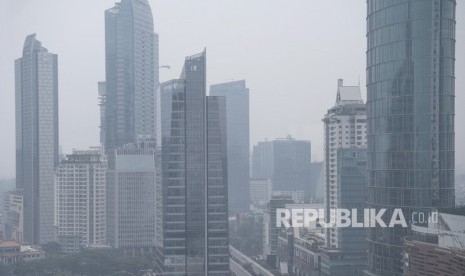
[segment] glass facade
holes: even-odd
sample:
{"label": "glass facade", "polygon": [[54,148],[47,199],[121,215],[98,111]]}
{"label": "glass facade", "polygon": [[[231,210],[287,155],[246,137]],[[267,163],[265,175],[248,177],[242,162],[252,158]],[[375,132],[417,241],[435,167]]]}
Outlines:
{"label": "glass facade", "polygon": [[225,275],[229,273],[227,175],[226,122],[226,105],[224,97],[206,97],[206,52],[186,58],[181,78],[161,84],[159,93],[158,140],[162,153],[163,219],[163,242],[165,275]]}
{"label": "glass facade", "polygon": [[226,97],[227,117],[228,163],[229,211],[233,213],[245,212],[249,210],[249,192],[250,162],[249,127],[249,90],[246,86],[245,80],[237,81],[213,85],[210,88],[210,96],[222,96]]}
{"label": "glass facade", "polygon": [[33,245],[55,241],[54,212],[54,171],[59,162],[58,131],[58,82],[57,55],[48,52],[36,38],[35,33],[27,37],[24,45],[22,57],[15,61],[16,95],[16,189],[24,196],[24,241]]}
{"label": "glass facade", "polygon": [[138,136],[155,136],[155,101],[158,84],[158,35],[154,33],[153,18],[148,0],[123,0],[105,12],[105,38],[106,72],[104,112],[103,133],[101,139],[104,139],[105,150],[110,150],[135,141]]}
{"label": "glass facade", "polygon": [[[367,33],[368,47],[367,51],[368,131],[368,202],[370,208],[403,208],[404,214],[408,222],[413,211],[430,212],[433,208],[454,206],[454,97],[455,21],[456,0],[368,0]],[[396,227],[394,228],[371,228],[369,236],[369,268],[368,275],[402,275],[401,253],[403,238],[408,232],[408,228]],[[388,211],[385,216],[390,217],[392,212]]]}

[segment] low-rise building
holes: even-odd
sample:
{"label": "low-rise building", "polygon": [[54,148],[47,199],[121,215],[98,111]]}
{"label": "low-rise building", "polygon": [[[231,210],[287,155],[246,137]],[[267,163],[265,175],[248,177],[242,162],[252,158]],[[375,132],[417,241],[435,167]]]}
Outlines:
{"label": "low-rise building", "polygon": [[411,229],[412,235],[404,239],[403,257],[404,261],[403,268],[405,276],[434,275],[465,275],[465,209],[461,210],[448,210],[438,215],[436,219],[431,216],[427,225],[412,224]]}

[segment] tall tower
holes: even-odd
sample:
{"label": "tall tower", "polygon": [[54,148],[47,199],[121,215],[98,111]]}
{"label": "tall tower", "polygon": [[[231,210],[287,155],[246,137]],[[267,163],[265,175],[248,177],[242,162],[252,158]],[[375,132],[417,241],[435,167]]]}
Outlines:
{"label": "tall tower", "polygon": [[[330,214],[330,209],[357,209],[360,221],[363,213],[363,209],[366,205],[366,114],[366,106],[361,96],[360,86],[344,86],[343,80],[339,79],[335,106],[329,109],[323,120],[325,131],[325,163],[326,175],[325,202],[326,214]],[[358,272],[366,267],[366,230],[362,228],[339,228],[335,227],[326,229],[326,246],[322,254],[322,275],[358,275]]]}
{"label": "tall tower", "polygon": [[24,205],[24,242],[31,244],[41,244],[55,240],[54,217],[54,170],[59,161],[58,122],[58,88],[57,55],[48,52],[46,48],[42,47],[41,42],[36,39],[36,35],[32,34],[26,38],[22,57],[15,61],[16,95],[16,189],[23,195]]}
{"label": "tall tower", "polygon": [[228,206],[226,112],[226,102],[224,97],[206,96],[206,51],[186,58],[180,79],[169,81],[161,84],[159,98],[159,136],[157,140],[162,150],[162,175],[164,216],[163,223],[163,240],[165,275],[180,275],[196,276],[229,274]]}
{"label": "tall tower", "polygon": [[104,136],[105,141],[104,145],[106,151],[114,149],[128,143],[133,143],[138,136],[155,136],[155,96],[158,85],[158,35],[154,33],[153,18],[148,0],[123,0],[105,12],[105,34],[106,56],[105,108]]}
{"label": "tall tower", "polygon": [[[396,1],[368,0],[367,33],[367,83],[368,99],[367,104],[368,138],[368,203],[370,208],[387,208],[386,217],[391,218],[393,208],[402,207],[404,216],[409,224],[412,212],[423,212],[427,213],[436,208],[454,206],[454,89],[455,81],[454,70],[455,48],[455,0]],[[402,275],[401,255],[403,239],[408,233],[409,227],[397,226],[393,228],[372,228],[368,237],[369,251],[369,258],[367,275]]]}
{"label": "tall tower", "polygon": [[226,117],[227,121],[228,159],[228,179],[229,211],[234,213],[239,212],[244,212],[248,211],[250,207],[249,196],[250,160],[249,129],[249,90],[246,86],[245,80],[223,83],[210,86],[210,96],[222,96],[226,97],[227,114]]}

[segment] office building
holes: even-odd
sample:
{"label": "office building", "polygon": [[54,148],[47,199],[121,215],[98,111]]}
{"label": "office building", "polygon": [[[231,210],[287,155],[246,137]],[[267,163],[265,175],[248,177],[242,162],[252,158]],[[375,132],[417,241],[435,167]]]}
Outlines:
{"label": "office building", "polygon": [[163,242],[165,275],[229,275],[228,207],[227,150],[226,101],[225,97],[206,96],[206,51],[186,58],[180,79],[169,81],[161,84],[158,102],[158,142],[162,152],[162,175],[164,208],[163,221]]}
{"label": "office building", "polygon": [[[325,178],[325,204],[326,214],[330,214],[330,209],[358,209],[358,214],[362,215],[367,201],[366,186],[366,107],[361,96],[360,86],[344,86],[343,80],[339,78],[335,105],[327,111],[323,119],[325,131],[325,163],[324,167],[326,171]],[[326,245],[321,257],[322,261],[321,268],[322,275],[343,275],[347,273],[356,275],[363,269],[366,262],[366,230],[362,228],[343,228],[334,227],[326,229]],[[329,222],[329,216],[327,215],[326,221]]]}
{"label": "office building", "polygon": [[104,105],[105,115],[105,120],[102,124],[104,132],[101,138],[105,140],[104,146],[106,151],[115,149],[129,143],[133,143],[140,136],[155,136],[155,101],[158,84],[158,36],[154,31],[154,24],[150,5],[148,0],[123,0],[105,12],[105,37],[106,71],[105,91],[106,93]]}
{"label": "office building", "polygon": [[[454,207],[454,158],[455,147],[454,143],[455,37],[455,0],[396,1],[368,0],[367,5],[367,96],[368,152],[368,208],[387,208],[386,217],[392,216],[392,209],[402,206],[405,218],[409,218],[413,212],[430,212],[433,208]],[[409,231],[408,227],[397,226],[371,228],[368,240],[369,259],[367,275],[383,275],[396,276],[402,274],[402,241]]]}
{"label": "office building", "polygon": [[120,148],[109,151],[108,156],[107,191],[106,190],[107,212],[107,243],[115,248],[120,248],[127,251],[134,250],[150,250],[156,247],[160,241],[156,240],[157,236],[156,232],[157,228],[155,224],[157,217],[156,203],[157,167],[155,162],[157,153],[155,147],[155,143],[153,138],[141,137],[135,143],[127,144]]}
{"label": "office building", "polygon": [[60,245],[63,252],[78,252],[85,247],[92,245],[106,245],[106,183],[107,163],[106,156],[102,153],[100,148],[94,148],[89,150],[75,150],[62,161],[56,170],[55,179],[56,226],[57,228],[57,240]]}
{"label": "office building", "polygon": [[212,85],[210,88],[210,96],[222,96],[226,98],[227,141],[228,169],[228,192],[229,212],[234,213],[249,211],[249,204],[248,197],[250,172],[249,117],[249,91],[244,80],[230,82]]}
{"label": "office building", "polygon": [[[321,262],[321,275],[332,276],[359,275],[366,267],[367,260],[366,247],[367,229],[362,227],[335,227],[326,230],[326,238],[331,240],[326,242],[326,247],[322,249]],[[357,210],[356,221],[363,221],[364,210],[367,202],[366,177],[367,173],[366,166],[366,149],[361,148],[355,149],[338,149],[336,158],[337,160],[337,193],[338,197],[337,204],[337,209]],[[353,214],[352,219],[355,219],[355,214]]]}
{"label": "office building", "polygon": [[274,141],[263,141],[254,146],[252,156],[252,178],[268,178],[272,180],[273,186],[273,191],[302,191],[308,201],[312,196],[311,175],[311,141],[297,140],[289,136],[287,138],[272,140]]}
{"label": "office building", "polygon": [[48,52],[36,38],[35,33],[27,37],[24,44],[22,57],[15,61],[16,93],[16,189],[23,197],[24,216],[23,235],[24,242],[32,245],[47,243],[55,240],[54,216],[54,170],[59,161],[58,102],[58,60],[57,55]]}

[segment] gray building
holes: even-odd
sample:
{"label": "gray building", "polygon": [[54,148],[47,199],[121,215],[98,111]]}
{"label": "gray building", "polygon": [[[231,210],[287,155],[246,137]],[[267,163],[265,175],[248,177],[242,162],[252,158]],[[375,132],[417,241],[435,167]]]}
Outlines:
{"label": "gray building", "polygon": [[[368,139],[368,203],[370,208],[387,208],[386,217],[392,217],[392,208],[402,206],[405,218],[409,218],[413,212],[429,212],[435,208],[454,206],[454,147],[455,25],[456,0],[395,1],[368,0],[367,15],[367,88],[368,93],[367,108]],[[408,234],[409,228],[398,226],[391,228],[371,228],[368,240],[369,258],[367,275],[402,275],[401,255],[403,238]]]}
{"label": "gray building", "polygon": [[[330,233],[326,238],[330,240],[322,251],[321,258],[321,275],[332,276],[359,275],[366,267],[367,260],[366,247],[367,228],[345,227]],[[357,210],[357,221],[363,221],[364,208],[366,207],[367,198],[366,181],[367,170],[366,155],[366,148],[337,149],[337,194],[339,198],[336,207],[342,209]]]}
{"label": "gray building", "polygon": [[107,202],[107,243],[116,248],[121,248],[126,250],[152,248],[158,245],[156,227],[157,214],[156,205],[156,196],[157,175],[155,143],[153,139],[147,139],[141,138],[135,143],[127,144],[119,148],[108,152],[108,166],[106,200]]}
{"label": "gray building", "polygon": [[289,136],[286,138],[260,142],[254,146],[252,156],[252,178],[267,178],[272,179],[273,191],[302,191],[308,201],[315,193],[315,189],[311,186],[311,141],[297,140]]}
{"label": "gray building", "polygon": [[174,80],[161,84],[158,103],[159,118],[158,142],[162,152],[162,173],[164,217],[163,222],[164,275],[229,275],[228,226],[228,196],[226,126],[226,101],[224,97],[206,96],[206,51],[186,58],[180,79]]}
{"label": "gray building", "polygon": [[[328,110],[323,119],[325,132],[325,174],[326,178],[325,201],[326,212],[328,215],[330,209],[351,207],[349,206],[343,207],[341,203],[344,199],[344,195],[340,194],[342,192],[340,186],[343,176],[339,175],[340,170],[339,165],[342,160],[339,160],[338,150],[343,149],[366,149],[366,106],[361,96],[360,86],[344,86],[342,79],[338,79],[336,102],[334,106]],[[328,248],[340,248],[339,237],[340,237],[339,228],[328,228],[327,233],[326,244]],[[366,178],[359,185],[366,187]],[[365,197],[359,199],[366,203]]]}
{"label": "gray building", "polygon": [[114,149],[128,143],[133,143],[138,136],[155,136],[155,106],[156,92],[158,85],[158,35],[154,33],[153,18],[148,0],[123,0],[105,12],[105,52],[106,56],[105,107],[105,120],[102,124],[104,132],[103,136],[105,151]]}
{"label": "gray building", "polygon": [[56,170],[55,177],[55,196],[56,212],[57,240],[64,252],[77,252],[87,246],[102,245],[106,245],[106,184],[107,162],[106,156],[102,153],[100,148],[93,148],[89,150],[75,150],[62,161]]}
{"label": "gray building", "polygon": [[210,96],[222,96],[226,97],[226,105],[227,113],[226,118],[227,122],[228,180],[229,211],[233,213],[241,212],[245,212],[249,210],[249,182],[250,172],[249,117],[249,90],[246,86],[245,80],[223,83],[210,86]]}
{"label": "gray building", "polygon": [[22,57],[15,61],[16,93],[16,189],[23,195],[24,203],[24,242],[31,244],[42,244],[55,240],[54,215],[54,170],[59,161],[58,102],[58,80],[57,55],[48,52],[36,38],[35,33],[26,37]]}

